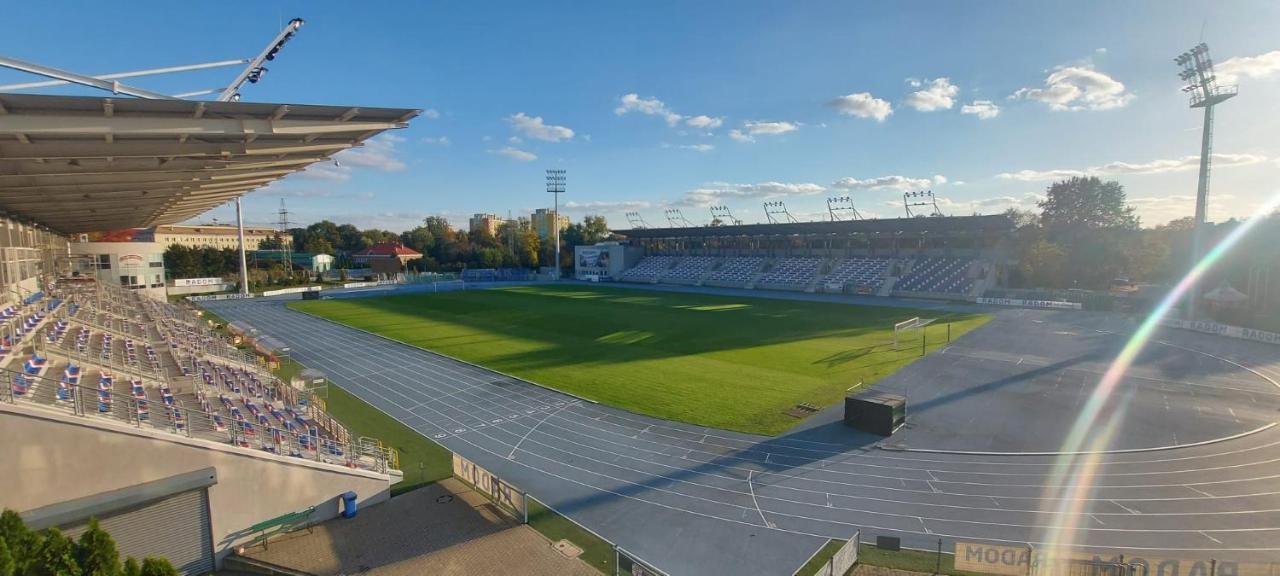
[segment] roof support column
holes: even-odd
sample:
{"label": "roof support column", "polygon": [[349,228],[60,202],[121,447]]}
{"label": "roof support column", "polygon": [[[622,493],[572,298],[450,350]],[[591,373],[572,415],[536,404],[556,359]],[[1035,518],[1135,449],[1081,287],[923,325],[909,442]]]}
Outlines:
{"label": "roof support column", "polygon": [[235,200],[237,226],[240,273],[240,294],[243,296],[248,296],[249,292],[246,254],[244,228],[243,223],[241,203],[241,197],[237,196]]}

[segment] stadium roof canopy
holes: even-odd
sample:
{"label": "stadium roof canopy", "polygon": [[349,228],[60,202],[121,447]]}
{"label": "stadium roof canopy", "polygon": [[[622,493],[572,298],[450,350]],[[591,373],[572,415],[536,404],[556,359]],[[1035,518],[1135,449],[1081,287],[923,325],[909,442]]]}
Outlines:
{"label": "stadium roof canopy", "polygon": [[386,130],[402,127],[421,111],[409,109],[16,94],[0,94],[0,211],[67,233],[146,227],[183,221],[361,143]]}
{"label": "stadium roof canopy", "polygon": [[979,216],[931,217],[861,220],[754,224],[696,227],[662,228],[640,228],[625,230],[615,230],[614,233],[633,239],[658,239],[677,238],[806,235],[812,236],[850,234],[900,234],[912,236],[924,233],[935,234],[978,233],[1004,233],[1016,227],[1014,221],[1004,214]]}

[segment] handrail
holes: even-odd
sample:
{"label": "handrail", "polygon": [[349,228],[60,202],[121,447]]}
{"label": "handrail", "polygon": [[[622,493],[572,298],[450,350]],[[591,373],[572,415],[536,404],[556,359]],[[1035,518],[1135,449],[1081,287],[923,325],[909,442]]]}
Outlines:
{"label": "handrail", "polygon": [[[390,461],[386,454],[357,444],[346,443],[331,439],[307,436],[305,429],[299,433],[254,422],[232,420],[229,416],[222,420],[222,415],[184,406],[179,407],[119,393],[114,389],[103,391],[78,384],[65,383],[48,377],[0,368],[0,374],[5,380],[0,399],[17,406],[20,402],[46,406],[55,409],[69,409],[72,414],[83,417],[96,416],[108,418],[141,428],[145,422],[150,428],[189,437],[198,423],[203,429],[195,432],[204,437],[210,437],[242,447],[258,448],[281,455],[314,453],[314,460],[332,463],[329,458],[343,458],[347,466],[388,474]],[[37,401],[33,395],[38,385],[54,387],[48,405]],[[15,389],[18,376],[28,382],[24,394],[17,394]],[[224,431],[216,430],[219,419],[223,421]],[[65,397],[59,394],[60,390],[67,390]],[[152,421],[152,415],[157,413],[160,417]],[[366,462],[360,457],[367,457],[372,461]],[[89,408],[93,405],[97,405],[96,411]]]}

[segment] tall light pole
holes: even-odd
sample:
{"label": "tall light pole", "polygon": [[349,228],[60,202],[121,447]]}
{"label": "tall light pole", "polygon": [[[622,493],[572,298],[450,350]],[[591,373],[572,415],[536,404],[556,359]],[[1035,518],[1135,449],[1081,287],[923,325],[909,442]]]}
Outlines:
{"label": "tall light pole", "polygon": [[554,195],[555,199],[552,221],[552,226],[554,230],[555,256],[555,280],[559,280],[561,275],[560,244],[558,206],[558,198],[560,194],[565,192],[566,178],[566,171],[563,169],[548,169],[546,172],[546,191]]}
{"label": "tall light pole", "polygon": [[[1190,94],[1190,108],[1204,108],[1201,153],[1191,253],[1191,267],[1195,266],[1200,260],[1204,233],[1206,226],[1207,199],[1210,179],[1214,106],[1235,96],[1238,91],[1236,86],[1217,86],[1208,46],[1203,42],[1174,58],[1175,63],[1184,68],[1178,77],[1188,83],[1182,90]],[[1199,286],[1194,284],[1188,292],[1186,314],[1189,319],[1195,319],[1197,300],[1199,296]]]}

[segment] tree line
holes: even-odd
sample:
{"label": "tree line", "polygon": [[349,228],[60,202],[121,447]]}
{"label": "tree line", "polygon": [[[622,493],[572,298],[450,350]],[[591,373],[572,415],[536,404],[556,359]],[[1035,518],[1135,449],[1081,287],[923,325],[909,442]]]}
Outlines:
{"label": "tree line", "polygon": [[122,564],[114,539],[100,527],[96,519],[91,519],[87,530],[75,541],[56,528],[49,528],[38,531],[31,531],[16,512],[6,509],[0,516],[0,576],[177,576],[178,572],[166,558],[146,557],[141,563],[133,557],[127,557]]}
{"label": "tree line", "polygon": [[[1189,216],[1144,229],[1119,183],[1091,177],[1075,177],[1048,185],[1044,200],[1039,203],[1040,212],[1012,210],[1008,213],[1018,225],[1009,244],[1014,265],[1007,282],[1013,288],[1072,288],[1106,290],[1117,279],[1168,286],[1178,283],[1192,267],[1192,239],[1195,220]],[[1250,299],[1246,306],[1210,311],[1218,321],[1280,331],[1279,297],[1280,259],[1280,212],[1265,216],[1235,247],[1214,257],[1200,283],[1202,294],[1224,283],[1247,294]],[[1206,224],[1200,254],[1207,254],[1228,235],[1245,223],[1239,219]],[[1257,278],[1270,278],[1272,283],[1267,290],[1258,286]]]}
{"label": "tree line", "polygon": [[[501,224],[494,233],[484,230],[461,231],[453,228],[444,217],[429,216],[418,226],[400,233],[374,228],[362,230],[351,224],[337,224],[326,219],[261,241],[260,250],[280,250],[286,247],[296,253],[327,254],[335,256],[335,268],[352,268],[351,255],[381,242],[396,242],[423,254],[421,258],[410,261],[407,267],[416,271],[457,271],[467,268],[521,268],[532,269],[551,264],[554,259],[554,240],[540,238],[536,230],[525,221],[508,221]],[[163,255],[169,278],[217,277],[238,277],[239,269],[237,249],[208,247],[192,248],[175,244],[168,247]],[[590,215],[560,231],[561,267],[573,267],[573,246],[594,244],[611,236],[604,216]],[[259,266],[263,269],[251,283],[282,284],[308,280],[290,272],[281,264],[273,263]]]}

